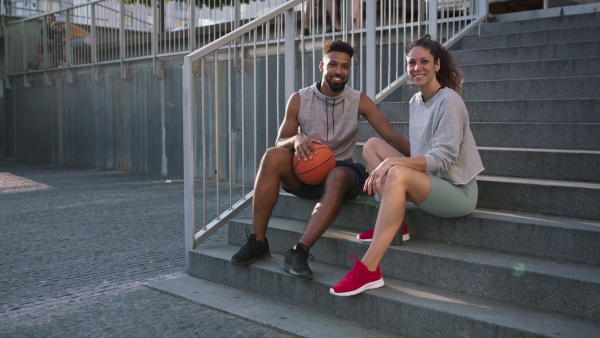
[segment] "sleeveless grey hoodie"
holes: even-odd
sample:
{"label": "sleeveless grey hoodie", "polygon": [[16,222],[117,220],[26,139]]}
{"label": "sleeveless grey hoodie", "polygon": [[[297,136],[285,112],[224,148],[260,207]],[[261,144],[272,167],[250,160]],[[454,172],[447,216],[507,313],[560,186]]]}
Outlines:
{"label": "sleeveless grey hoodie", "polygon": [[356,147],[358,127],[358,109],[361,93],[347,86],[338,96],[332,97],[322,94],[318,88],[320,81],[308,87],[299,90],[300,98],[300,106],[298,115],[299,129],[300,134],[318,139],[331,149],[337,161],[342,161],[355,162],[353,155]]}

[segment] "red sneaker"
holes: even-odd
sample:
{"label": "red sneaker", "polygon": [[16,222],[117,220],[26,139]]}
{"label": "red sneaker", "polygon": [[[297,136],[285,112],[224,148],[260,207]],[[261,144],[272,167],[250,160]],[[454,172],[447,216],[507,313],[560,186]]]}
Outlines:
{"label": "red sneaker", "polygon": [[[357,239],[361,241],[362,242],[369,243],[372,241],[374,230],[374,228],[371,229],[358,235],[357,234]],[[402,241],[406,241],[410,240],[408,225],[406,221],[403,221],[403,223],[401,227],[402,229]]]}
{"label": "red sneaker", "polygon": [[355,265],[346,275],[343,279],[334,286],[330,288],[330,293],[337,296],[350,296],[358,294],[370,289],[376,289],[384,286],[384,282],[382,278],[379,265],[374,273],[369,271],[365,265],[357,258],[356,254],[350,254],[350,259]]}

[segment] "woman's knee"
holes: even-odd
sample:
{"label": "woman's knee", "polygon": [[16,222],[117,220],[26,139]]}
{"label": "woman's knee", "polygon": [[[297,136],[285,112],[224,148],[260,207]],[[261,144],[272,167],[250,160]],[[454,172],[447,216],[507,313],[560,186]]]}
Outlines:
{"label": "woman's knee", "polygon": [[407,186],[409,182],[411,182],[413,176],[419,172],[415,170],[408,167],[397,165],[399,166],[393,166],[388,170],[386,180],[386,186],[393,185],[397,186],[399,185],[403,186]]}
{"label": "woman's knee", "polygon": [[363,157],[368,154],[376,153],[378,148],[380,148],[382,143],[386,143],[382,139],[375,137],[371,137],[373,138],[368,139],[364,146],[363,147]]}

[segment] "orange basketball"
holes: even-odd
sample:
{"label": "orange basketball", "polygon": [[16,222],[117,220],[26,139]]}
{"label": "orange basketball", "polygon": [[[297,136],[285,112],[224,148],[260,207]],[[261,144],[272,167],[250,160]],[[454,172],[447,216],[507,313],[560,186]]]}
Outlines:
{"label": "orange basketball", "polygon": [[294,172],[301,181],[310,185],[317,185],[324,182],[329,172],[335,167],[336,163],[335,157],[329,147],[324,144],[315,143],[315,147],[317,151],[316,155],[311,149],[312,159],[307,158],[307,161],[302,160],[298,160],[296,156],[293,157],[293,166]]}

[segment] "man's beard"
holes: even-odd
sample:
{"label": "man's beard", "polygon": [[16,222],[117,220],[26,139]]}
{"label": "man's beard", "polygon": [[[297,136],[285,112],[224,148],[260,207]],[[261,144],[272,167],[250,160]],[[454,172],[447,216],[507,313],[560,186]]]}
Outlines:
{"label": "man's beard", "polygon": [[325,83],[329,90],[333,92],[339,92],[343,91],[348,81],[343,82],[339,84],[335,84],[331,83],[330,78],[329,79],[325,79]]}

